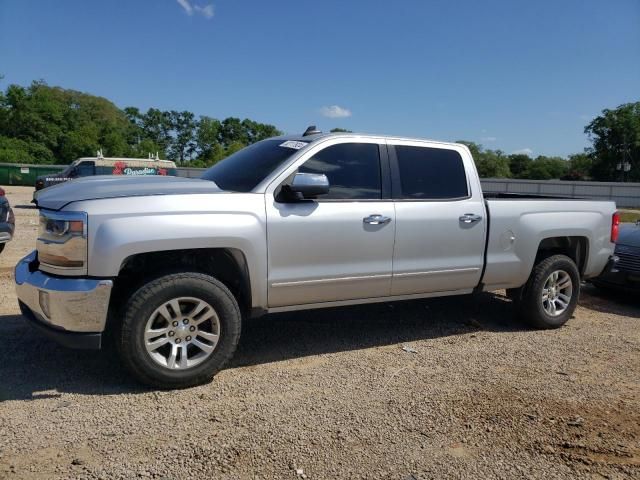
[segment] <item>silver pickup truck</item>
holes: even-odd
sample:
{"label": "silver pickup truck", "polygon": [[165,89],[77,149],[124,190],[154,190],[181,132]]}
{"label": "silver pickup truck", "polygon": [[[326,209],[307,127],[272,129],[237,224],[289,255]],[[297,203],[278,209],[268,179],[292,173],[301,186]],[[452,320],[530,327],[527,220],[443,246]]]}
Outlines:
{"label": "silver pickup truck", "polygon": [[308,133],[264,140],[234,154],[206,171],[200,179],[161,177],[126,178],[105,176],[76,180],[38,192],[35,199],[40,212],[40,230],[35,251],[20,261],[14,274],[22,313],[35,325],[69,347],[100,348],[105,333],[112,334],[125,366],[142,382],[163,388],[179,388],[207,382],[232,357],[240,337],[242,319],[267,313],[470,293],[506,289],[519,316],[539,328],[557,328],[570,318],[577,303],[581,280],[599,275],[612,260],[617,223],[613,202],[502,195],[485,198],[471,154],[464,145],[414,139],[353,134]]}

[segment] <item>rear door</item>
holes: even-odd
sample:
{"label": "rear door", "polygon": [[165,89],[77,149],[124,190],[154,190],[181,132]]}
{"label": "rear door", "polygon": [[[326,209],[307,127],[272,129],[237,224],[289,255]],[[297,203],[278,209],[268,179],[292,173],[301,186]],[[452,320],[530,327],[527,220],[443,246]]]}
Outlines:
{"label": "rear door", "polygon": [[[278,307],[386,296],[390,294],[395,223],[394,205],[390,197],[390,177],[388,171],[388,162],[384,140],[339,138],[326,141],[312,149],[290,168],[267,190],[266,199],[268,253],[268,302],[270,307]],[[326,174],[331,186],[330,193],[315,200],[287,202],[278,199],[278,189],[289,181],[296,172]]]}
{"label": "rear door", "polygon": [[467,291],[473,289],[480,280],[483,263],[486,225],[485,210],[479,182],[477,175],[468,176],[466,172],[475,172],[475,167],[470,154],[462,147],[411,141],[390,141],[389,149],[392,175],[392,194],[395,202],[396,222],[396,232],[393,261],[392,295],[399,295],[451,291]]}

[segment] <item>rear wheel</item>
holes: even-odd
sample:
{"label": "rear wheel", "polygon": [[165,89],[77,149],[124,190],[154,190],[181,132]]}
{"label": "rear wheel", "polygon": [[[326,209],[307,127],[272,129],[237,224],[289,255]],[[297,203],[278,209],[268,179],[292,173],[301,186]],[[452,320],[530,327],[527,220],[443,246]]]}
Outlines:
{"label": "rear wheel", "polygon": [[580,278],[578,270],[573,260],[564,255],[554,255],[541,261],[535,266],[522,294],[521,300],[518,304],[520,315],[528,321],[533,327],[546,329],[557,328],[565,324],[571,317],[576,307],[580,291]]}
{"label": "rear wheel", "polygon": [[239,340],[241,325],[241,314],[235,298],[222,283],[210,276],[198,273],[179,273],[164,276],[151,281],[136,291],[129,299],[124,309],[124,317],[117,336],[117,342],[123,362],[136,378],[146,384],[161,388],[184,388],[208,382],[232,356]]}

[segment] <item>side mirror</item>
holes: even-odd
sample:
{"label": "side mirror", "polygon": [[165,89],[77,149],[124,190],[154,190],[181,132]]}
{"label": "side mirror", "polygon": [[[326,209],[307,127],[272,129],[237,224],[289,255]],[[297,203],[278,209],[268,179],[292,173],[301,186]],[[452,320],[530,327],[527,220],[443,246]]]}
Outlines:
{"label": "side mirror", "polygon": [[291,183],[288,187],[289,191],[304,199],[313,199],[320,195],[324,195],[329,193],[330,187],[329,181],[325,174],[301,173],[296,173]]}

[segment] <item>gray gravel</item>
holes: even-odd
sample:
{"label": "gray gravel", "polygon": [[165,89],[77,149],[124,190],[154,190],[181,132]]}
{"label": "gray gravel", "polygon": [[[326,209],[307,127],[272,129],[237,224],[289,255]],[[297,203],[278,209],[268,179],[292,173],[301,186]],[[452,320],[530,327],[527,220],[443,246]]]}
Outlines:
{"label": "gray gravel", "polygon": [[[10,263],[33,246],[35,211],[17,208],[18,228],[26,232],[0,256],[0,373],[0,478],[293,478],[391,478],[395,479],[486,478],[640,478],[640,305],[635,299],[606,297],[588,286],[575,316],[566,327],[556,331],[533,331],[513,318],[511,303],[500,295],[438,299],[276,315],[246,322],[237,357],[208,385],[183,391],[161,392],[141,388],[123,372],[113,352],[80,352],[63,349],[29,329],[18,316]],[[13,188],[8,193],[13,204],[31,193]]]}

